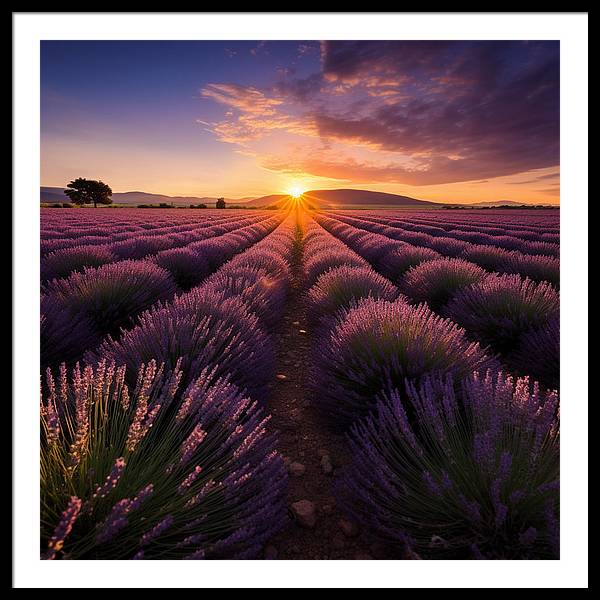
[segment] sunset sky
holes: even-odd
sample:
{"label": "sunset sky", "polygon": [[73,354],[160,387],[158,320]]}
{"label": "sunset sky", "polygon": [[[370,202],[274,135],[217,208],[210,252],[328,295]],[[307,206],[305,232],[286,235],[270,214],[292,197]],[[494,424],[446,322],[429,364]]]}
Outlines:
{"label": "sunset sky", "polygon": [[357,188],[399,193],[422,199],[450,202],[496,200],[553,203],[559,202],[559,42],[365,42],[272,41],[254,42],[198,41],[182,42],[82,42],[50,41],[41,43],[41,185],[62,186],[77,176],[104,180],[116,191],[142,191],[175,195],[243,197],[288,192],[292,189]]}

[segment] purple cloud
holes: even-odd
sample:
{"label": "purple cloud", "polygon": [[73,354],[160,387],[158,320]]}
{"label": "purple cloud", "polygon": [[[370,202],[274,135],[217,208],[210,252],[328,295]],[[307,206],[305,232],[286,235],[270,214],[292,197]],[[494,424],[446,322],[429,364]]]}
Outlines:
{"label": "purple cloud", "polygon": [[363,109],[357,118],[355,111],[333,113],[326,109],[314,115],[321,136],[361,143],[414,158],[418,164],[411,177],[413,185],[454,182],[506,175],[557,165],[559,161],[559,42],[324,42],[324,79],[358,86],[370,78],[399,82],[399,98],[382,105],[372,101],[370,110]]}
{"label": "purple cloud", "polygon": [[[415,185],[430,185],[490,179],[559,165],[559,43],[551,41],[405,41],[328,41],[320,44],[321,59],[317,71],[298,77],[292,68],[279,71],[279,81],[260,89],[228,84],[211,84],[204,88],[203,95],[236,109],[236,116],[214,125],[222,141],[249,143],[271,131],[288,131],[295,134],[321,138],[323,152],[317,158],[310,144],[303,156],[298,154],[297,145],[292,156],[280,151],[276,159],[264,157],[271,169],[285,171],[302,167],[307,173],[356,181],[357,177],[371,181],[394,182]],[[332,142],[350,147],[363,146],[374,151],[372,160],[344,159]]]}

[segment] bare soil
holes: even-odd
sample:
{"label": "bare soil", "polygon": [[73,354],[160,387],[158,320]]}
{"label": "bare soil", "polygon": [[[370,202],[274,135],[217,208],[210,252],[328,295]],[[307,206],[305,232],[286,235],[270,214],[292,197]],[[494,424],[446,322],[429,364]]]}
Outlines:
{"label": "bare soil", "polygon": [[[304,300],[305,288],[302,267],[303,246],[298,243],[292,261],[293,283],[285,314],[280,327],[276,333],[278,349],[278,365],[268,408],[272,415],[271,426],[279,432],[279,450],[286,461],[290,475],[288,506],[298,501],[307,500],[315,504],[316,524],[308,528],[298,523],[291,508],[288,526],[266,545],[265,558],[279,559],[356,559],[393,558],[380,544],[367,541],[356,524],[350,523],[336,504],[332,491],[335,474],[348,460],[346,444],[343,437],[329,430],[315,406],[308,385],[308,376],[311,364],[311,351],[312,333],[308,327]],[[332,473],[325,473],[321,462],[326,454],[334,468]],[[304,473],[294,474],[300,464],[305,468]]]}

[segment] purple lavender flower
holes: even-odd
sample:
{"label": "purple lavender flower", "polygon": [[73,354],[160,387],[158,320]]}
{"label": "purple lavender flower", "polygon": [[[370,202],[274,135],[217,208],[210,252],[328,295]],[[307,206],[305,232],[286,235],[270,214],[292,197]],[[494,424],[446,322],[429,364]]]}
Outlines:
{"label": "purple lavender flower", "polygon": [[[41,303],[41,312],[45,320],[42,330],[42,363],[48,365],[53,363],[52,356],[59,351],[64,351],[64,361],[68,357],[79,358],[85,350],[95,347],[106,334],[118,334],[121,327],[131,323],[132,317],[162,299],[170,298],[175,292],[175,284],[168,272],[154,264],[144,261],[122,261],[93,268],[85,268],[83,272],[76,272],[66,279],[55,280],[49,284]],[[49,346],[52,354],[45,354]]]}
{"label": "purple lavender flower", "polygon": [[[46,442],[50,445],[56,444],[59,440],[61,431],[59,418],[56,406],[57,398],[54,380],[50,369],[47,369],[47,384],[50,392],[46,405],[42,404],[42,415],[46,429]],[[61,395],[64,393],[61,384]]]}
{"label": "purple lavender flower", "polygon": [[[178,387],[181,381],[179,360],[174,372],[152,361],[138,370],[130,407],[124,410],[122,402],[125,372],[111,362],[102,359],[95,367],[74,368],[71,378],[63,382],[63,369],[58,395],[53,375],[47,378],[44,393],[63,410],[61,417],[76,427],[63,427],[54,446],[42,444],[42,532],[43,546],[50,538],[49,557],[54,558],[66,536],[70,533],[69,558],[126,559],[136,556],[141,542],[145,551],[135,559],[183,558],[192,552],[212,558],[254,557],[260,554],[263,544],[286,523],[285,491],[287,476],[283,461],[275,449],[276,439],[267,426],[268,418],[259,405],[226,379],[214,379],[211,368],[181,392]],[[72,449],[78,423],[86,425],[86,455],[78,465],[68,469],[64,459]],[[57,527],[49,527],[61,513],[65,489],[75,488],[78,508],[85,505],[85,519],[79,518],[77,530],[69,531],[77,512],[70,506]],[[128,434],[135,420],[145,432],[143,445],[127,450]],[[93,484],[94,473],[103,473],[107,453],[122,454],[125,458],[115,458],[109,475],[99,484]],[[146,421],[154,414],[151,428]],[[44,408],[40,418],[48,418]]]}
{"label": "purple lavender flower", "polygon": [[188,248],[172,248],[158,252],[154,259],[159,266],[170,272],[176,283],[179,288],[186,291],[201,282],[210,272],[209,264],[206,258],[202,253],[193,251]]}
{"label": "purple lavender flower", "polygon": [[48,281],[69,276],[71,273],[83,271],[85,267],[96,267],[116,261],[117,259],[116,255],[111,251],[109,246],[103,245],[81,245],[60,249],[50,253],[41,259],[41,278],[42,282]]}
{"label": "purple lavender flower", "polygon": [[226,265],[205,282],[203,289],[222,294],[226,297],[236,297],[243,301],[253,313],[259,317],[264,324],[274,325],[281,316],[285,302],[288,282],[286,276],[274,277],[265,268],[259,268],[232,264]]}
{"label": "purple lavender flower", "polygon": [[203,429],[201,424],[199,422],[194,428],[190,434],[184,441],[181,446],[181,457],[180,462],[183,466],[190,460],[196,451],[199,444],[206,438],[206,433]]}
{"label": "purple lavender flower", "polygon": [[144,533],[140,540],[140,545],[145,546],[162,535],[166,531],[173,525],[174,519],[172,515],[168,515],[164,518],[151,529],[148,532]]}
{"label": "purple lavender flower", "polygon": [[188,492],[190,487],[192,486],[202,471],[202,469],[198,464],[185,478],[177,488],[178,493],[182,495]]}
{"label": "purple lavender flower", "polygon": [[552,389],[558,389],[560,384],[560,321],[557,315],[541,326],[530,329],[521,336],[518,346],[510,358],[510,364],[514,371],[521,375],[527,374]]}
{"label": "purple lavender flower", "polygon": [[409,269],[417,266],[424,262],[441,258],[441,255],[433,249],[404,243],[382,256],[376,265],[380,272],[395,282],[399,281],[404,273]]}
{"label": "purple lavender flower", "polygon": [[519,535],[519,543],[524,546],[530,546],[534,544],[537,538],[537,529],[531,526],[525,531]]}
{"label": "purple lavender flower", "polygon": [[97,486],[95,491],[92,496],[93,499],[102,499],[109,495],[117,485],[122,475],[126,465],[125,460],[121,457],[116,460],[109,474],[102,485]]}
{"label": "purple lavender flower", "polygon": [[522,335],[535,328],[543,326],[558,315],[559,307],[559,296],[555,288],[546,282],[536,283],[528,279],[523,279],[518,275],[490,275],[479,283],[463,289],[457,293],[445,309],[445,314],[462,326],[471,334],[485,344],[491,345],[496,351],[507,354],[515,350],[519,343]]}
{"label": "purple lavender flower", "polygon": [[307,296],[308,309],[312,314],[314,318],[329,316],[339,309],[350,306],[354,302],[367,297],[389,300],[395,299],[398,293],[396,288],[387,280],[376,273],[369,267],[360,267],[343,265],[329,270],[318,278],[316,282],[310,289]]}
{"label": "purple lavender flower", "polygon": [[63,512],[60,520],[54,531],[52,536],[48,542],[48,551],[45,557],[48,561],[54,559],[57,553],[62,550],[65,540],[70,533],[81,509],[82,503],[80,499],[73,495],[69,501],[67,507]]}
{"label": "purple lavender flower", "polygon": [[308,286],[312,286],[321,275],[334,268],[345,265],[350,266],[363,267],[368,266],[367,262],[342,244],[338,247],[331,248],[330,245],[325,245],[322,249],[315,245],[306,250],[305,263],[304,262],[305,279]]}
{"label": "purple lavender flower", "polygon": [[260,388],[270,376],[274,359],[271,341],[259,326],[258,319],[238,297],[228,297],[221,293],[196,288],[187,294],[178,297],[170,304],[163,306],[159,305],[139,316],[139,325],[123,334],[118,340],[109,338],[90,359],[110,356],[119,364],[127,364],[129,376],[136,373],[140,366],[153,359],[164,363],[171,370],[180,358],[184,386],[197,377],[207,366],[216,367],[215,376],[230,374],[234,382],[252,392]]}
{"label": "purple lavender flower", "polygon": [[[473,555],[490,558],[556,558],[558,554],[558,522],[556,515],[559,464],[557,414],[548,419],[540,417],[546,405],[553,405],[555,392],[542,393],[525,379],[515,380],[499,372],[489,372],[485,375],[470,375],[450,390],[447,377],[436,375],[425,376],[420,385],[407,385],[405,394],[397,390],[380,394],[375,413],[356,423],[348,433],[352,460],[336,483],[338,499],[343,508],[377,538],[403,551],[409,538],[417,554],[429,558],[468,558]],[[537,450],[535,430],[543,428],[546,444]],[[430,544],[443,531],[446,544]],[[412,423],[407,426],[406,415],[410,416]]]}
{"label": "purple lavender flower", "polygon": [[425,306],[413,307],[401,300],[393,302],[373,299],[364,299],[355,306],[339,313],[336,324],[321,340],[314,353],[320,358],[311,378],[311,382],[320,406],[336,426],[345,427],[358,417],[369,412],[375,403],[375,398],[386,381],[393,387],[403,388],[407,379],[419,379],[428,373],[439,372],[452,373],[456,376],[465,375],[475,370],[484,369],[495,364],[478,345],[467,340],[463,331],[454,324],[435,315]]}
{"label": "purple lavender flower", "polygon": [[99,532],[96,537],[96,542],[100,544],[106,543],[113,540],[129,523],[127,516],[130,510],[131,500],[125,498],[116,503],[101,527]]}
{"label": "purple lavender flower", "polygon": [[130,503],[129,506],[129,511],[131,512],[139,509],[142,504],[149,498],[153,495],[154,491],[154,484],[150,483],[138,492],[138,493]]}
{"label": "purple lavender flower", "polygon": [[442,258],[422,263],[410,269],[404,276],[401,288],[408,297],[417,302],[427,302],[432,309],[438,309],[449,301],[460,289],[482,281],[487,274],[484,269],[470,262],[455,258]]}

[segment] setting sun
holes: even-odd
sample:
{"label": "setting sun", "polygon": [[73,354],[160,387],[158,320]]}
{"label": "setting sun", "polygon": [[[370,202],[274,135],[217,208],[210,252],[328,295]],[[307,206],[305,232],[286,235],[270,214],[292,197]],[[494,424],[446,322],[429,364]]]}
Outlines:
{"label": "setting sun", "polygon": [[290,189],[290,195],[295,198],[299,198],[302,196],[303,192],[301,188],[297,186],[295,186]]}

